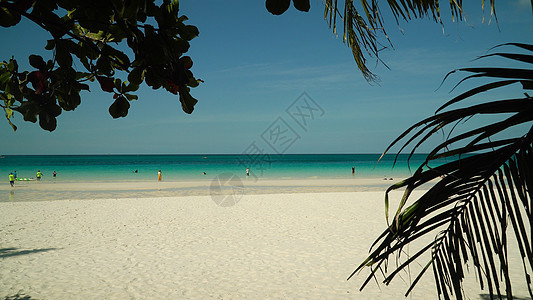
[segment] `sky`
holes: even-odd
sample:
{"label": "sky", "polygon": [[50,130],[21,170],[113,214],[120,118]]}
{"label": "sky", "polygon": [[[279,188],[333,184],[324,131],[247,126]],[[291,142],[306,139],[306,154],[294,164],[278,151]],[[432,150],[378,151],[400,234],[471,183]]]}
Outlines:
{"label": "sky", "polygon": [[[21,115],[16,115],[13,121],[19,128],[15,133],[5,119],[0,120],[0,154],[228,154],[249,153],[252,148],[266,153],[381,153],[400,134],[411,125],[432,114],[442,104],[467,88],[468,84],[451,91],[462,76],[453,76],[441,84],[446,73],[461,67],[492,66],[500,63],[493,60],[472,60],[499,44],[510,42],[530,43],[533,36],[533,14],[530,1],[496,1],[497,24],[487,8],[483,15],[480,1],[465,1],[466,22],[453,22],[447,4],[441,8],[444,27],[429,20],[413,20],[397,24],[387,8],[382,8],[388,35],[393,45],[381,51],[380,57],[389,68],[370,57],[368,61],[370,70],[379,76],[379,82],[368,83],[357,69],[350,49],[342,41],[342,32],[335,36],[324,19],[324,4],[318,0],[311,0],[311,10],[307,13],[298,12],[293,6],[281,16],[273,16],[266,10],[264,1],[180,0],[180,14],[189,17],[187,24],[198,26],[200,35],[192,41],[188,54],[194,60],[193,74],[205,82],[190,92],[199,101],[191,115],[184,113],[177,97],[162,90],[153,90],[145,86],[138,91],[139,100],[133,101],[127,118],[112,119],[107,110],[113,101],[111,94],[102,92],[96,84],[91,85],[91,92],[82,92],[82,104],[74,111],[62,113],[58,118],[58,128],[53,132],[42,130],[37,123],[24,122]],[[51,54],[43,49],[49,36],[30,22],[22,22],[14,28],[0,28],[0,60],[17,59],[21,68],[28,69],[27,56],[39,53],[49,60]],[[438,137],[419,149],[426,152],[439,142]],[[502,96],[521,95],[520,89],[501,92]]]}

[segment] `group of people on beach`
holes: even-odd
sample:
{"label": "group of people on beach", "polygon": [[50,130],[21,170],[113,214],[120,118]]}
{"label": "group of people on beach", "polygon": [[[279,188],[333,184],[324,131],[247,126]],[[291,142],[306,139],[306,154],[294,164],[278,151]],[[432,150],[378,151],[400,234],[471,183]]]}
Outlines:
{"label": "group of people on beach", "polygon": [[[9,181],[11,186],[13,187],[14,185],[15,180],[17,179],[17,175],[16,171],[9,173]],[[42,174],[40,170],[38,170],[36,174],[36,181],[40,181],[43,174]],[[161,170],[158,170],[158,181],[162,181],[162,174]],[[250,174],[250,172],[249,168],[246,168],[246,174],[247,178]],[[54,170],[52,174],[53,178],[56,178],[57,174]],[[355,167],[352,167],[352,175],[355,174]],[[207,173],[203,171],[202,175],[207,175]],[[134,170],[133,173],[138,173],[138,170]]]}
{"label": "group of people on beach", "polygon": [[[16,179],[17,181],[17,171],[13,171],[15,172],[11,172],[8,177],[9,177],[9,181],[11,186],[13,187],[15,182]],[[36,174],[36,180],[39,181],[40,181],[43,175],[41,171],[39,169]],[[55,172],[54,170],[51,177],[56,178],[57,174],[56,170]],[[33,178],[30,179],[33,180]]]}

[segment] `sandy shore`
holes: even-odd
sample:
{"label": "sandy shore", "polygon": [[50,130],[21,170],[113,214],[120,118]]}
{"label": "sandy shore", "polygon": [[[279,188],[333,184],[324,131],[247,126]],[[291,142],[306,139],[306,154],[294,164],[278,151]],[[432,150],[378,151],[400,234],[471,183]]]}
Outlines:
{"label": "sandy shore", "polygon": [[[213,195],[26,202],[0,202],[0,297],[24,294],[34,299],[348,299],[402,299],[408,286],[409,276],[405,275],[387,286],[372,283],[360,293],[359,289],[365,274],[346,280],[355,267],[365,258],[371,244],[385,227],[382,191],[299,193],[240,194],[238,188],[236,193],[221,193],[225,201],[235,201],[224,207]],[[437,299],[432,275],[428,273],[413,292],[411,299]],[[464,286],[471,299],[482,299],[475,280]],[[527,295],[525,290],[516,295]]]}
{"label": "sandy shore", "polygon": [[46,200],[97,199],[132,198],[176,197],[189,196],[209,196],[216,192],[217,186],[222,186],[223,190],[234,188],[239,188],[241,194],[253,195],[258,194],[274,194],[339,192],[370,191],[385,191],[387,187],[402,179],[398,178],[392,180],[380,178],[356,178],[322,179],[309,178],[305,179],[263,179],[257,180],[251,177],[245,178],[236,177],[229,173],[229,176],[206,177],[205,180],[173,181],[121,181],[109,182],[105,181],[99,182],[66,182],[50,180],[46,181],[16,182],[15,187],[11,188],[7,182],[0,184],[0,202],[40,201]]}

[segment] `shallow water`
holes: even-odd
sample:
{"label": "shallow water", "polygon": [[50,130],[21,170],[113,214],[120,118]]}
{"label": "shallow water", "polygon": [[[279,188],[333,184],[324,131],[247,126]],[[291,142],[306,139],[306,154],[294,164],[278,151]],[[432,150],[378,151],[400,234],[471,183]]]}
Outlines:
{"label": "shallow water", "polygon": [[[5,174],[5,180],[0,182],[0,201],[38,201],[47,200],[137,198],[198,195],[211,195],[210,184],[219,175],[234,176],[245,183],[243,192],[250,194],[382,190],[392,184],[391,178],[404,178],[410,175],[406,156],[400,156],[393,169],[395,155],[385,156],[378,164],[379,154],[300,154],[298,155],[272,155],[257,157],[246,155],[53,155],[31,156],[6,156],[0,160],[0,174]],[[308,182],[324,179],[351,180],[333,189],[329,186],[288,184],[283,186],[266,184],[256,185],[256,181],[281,180],[290,182],[303,179]],[[8,175],[16,170],[18,178],[34,178],[38,169],[44,174],[40,181],[16,181],[15,188],[9,188]],[[163,182],[178,182],[183,184],[177,185],[146,185],[150,182],[157,184],[157,170],[162,170]],[[410,164],[413,169],[424,161],[426,155],[417,155],[411,159]],[[361,179],[379,179],[379,184],[361,185]],[[105,188],[83,187],[85,182],[105,186]],[[247,166],[251,170],[248,177],[245,171]],[[63,184],[69,184],[69,188],[63,188]],[[108,183],[117,183],[117,185],[104,185]],[[57,177],[51,176],[55,170]],[[351,174],[354,166],[355,172]]]}
{"label": "shallow water", "polygon": [[[245,176],[246,167],[250,168],[250,176],[257,178],[347,178],[351,176],[364,178],[391,177],[404,177],[410,174],[406,155],[401,155],[393,169],[394,155],[387,155],[378,164],[379,154],[293,154],[291,155],[264,155],[260,157],[248,155],[46,155],[18,156],[8,155],[0,160],[0,175],[5,176],[6,181],[10,172],[16,171],[19,178],[35,178],[39,169],[43,174],[43,180],[70,181],[81,182],[92,181],[121,180],[128,181],[157,179],[157,171],[162,169],[163,179],[177,180],[200,179],[204,177],[203,173],[210,175],[225,173],[233,173],[239,176]],[[418,167],[425,160],[425,155],[416,155],[409,161],[412,168]],[[57,178],[52,177],[53,171],[57,172]],[[355,174],[352,175],[352,167],[355,167]]]}

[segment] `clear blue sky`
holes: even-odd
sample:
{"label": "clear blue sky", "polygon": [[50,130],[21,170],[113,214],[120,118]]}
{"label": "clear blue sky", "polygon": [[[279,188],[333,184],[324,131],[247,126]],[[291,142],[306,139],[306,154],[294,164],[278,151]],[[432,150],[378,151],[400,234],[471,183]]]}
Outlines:
{"label": "clear blue sky", "polygon": [[[381,57],[392,70],[387,69],[369,58],[370,69],[381,77],[379,84],[368,84],[357,69],[349,48],[342,43],[341,36],[335,38],[323,17],[323,1],[312,0],[310,13],[297,12],[292,6],[283,16],[274,16],[267,12],[263,1],[213,1],[197,0],[180,2],[180,13],[189,17],[188,23],[198,26],[201,35],[192,41],[189,54],[194,60],[193,73],[206,82],[191,91],[199,101],[192,116],[182,112],[177,96],[145,87],[139,91],[139,101],[133,101],[127,118],[113,119],[107,112],[112,100],[111,95],[100,91],[97,85],[91,86],[92,93],[82,92],[82,104],[74,112],[63,112],[58,119],[58,128],[52,133],[43,130],[36,124],[24,122],[19,114],[13,119],[19,129],[14,133],[5,119],[0,120],[0,154],[144,154],[243,153],[253,141],[266,151],[273,152],[260,137],[280,116],[300,137],[283,153],[381,153],[395,137],[412,124],[432,114],[436,108],[457,93],[449,91],[460,77],[454,77],[437,90],[445,74],[454,68],[487,65],[484,61],[470,61],[497,44],[508,42],[531,42],[533,35],[533,15],[529,1],[496,1],[499,25],[493,20],[489,25],[490,11],[485,11],[485,22],[482,23],[481,1],[466,1],[468,22],[452,23],[447,4],[443,3],[444,34],[440,25],[427,20],[414,20],[407,24],[402,21],[400,30],[391,16],[385,20],[394,49],[383,50]],[[32,53],[47,54],[43,49],[48,36],[32,24],[23,23],[15,28],[0,28],[0,36],[3,42],[0,48],[0,59],[5,60],[14,55],[22,67],[27,67],[27,56]],[[305,91],[323,110],[323,115],[309,121],[305,131],[290,119],[285,111]]]}

